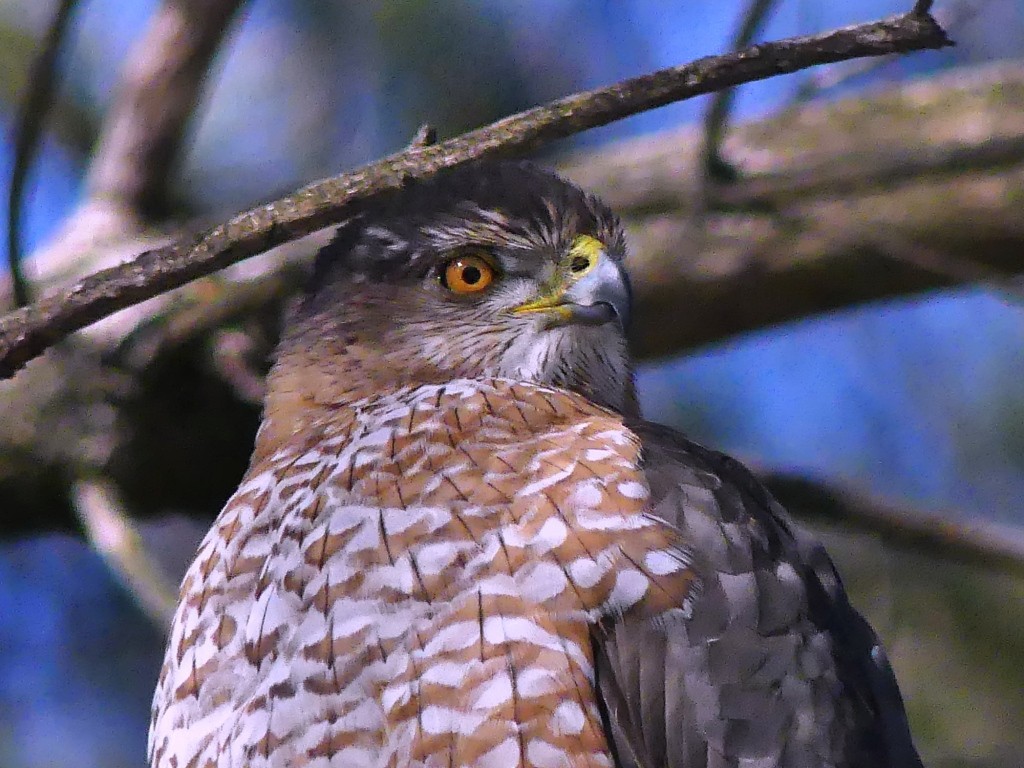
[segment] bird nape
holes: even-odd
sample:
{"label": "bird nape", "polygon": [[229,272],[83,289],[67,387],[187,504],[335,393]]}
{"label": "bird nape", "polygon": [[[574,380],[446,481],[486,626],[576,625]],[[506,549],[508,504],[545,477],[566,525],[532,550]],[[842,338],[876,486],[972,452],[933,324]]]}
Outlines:
{"label": "bird nape", "polygon": [[743,466],[639,415],[625,335],[630,303],[622,226],[602,202],[549,172],[524,163],[468,165],[413,184],[356,212],[318,256],[309,285],[288,319],[269,381],[264,417],[247,474],[206,537],[186,577],[154,700],[149,749],[152,768],[252,766],[490,766],[677,768],[910,768],[920,765],[894,678],[875,633],[849,604],[835,569],[818,541],[799,528]]}

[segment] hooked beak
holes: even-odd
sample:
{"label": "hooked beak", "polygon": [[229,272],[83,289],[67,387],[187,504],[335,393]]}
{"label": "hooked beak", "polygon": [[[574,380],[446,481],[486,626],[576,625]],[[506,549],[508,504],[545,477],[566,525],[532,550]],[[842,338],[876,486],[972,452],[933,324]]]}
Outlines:
{"label": "hooked beak", "polygon": [[609,256],[603,253],[597,263],[582,277],[576,278],[570,277],[554,294],[526,303],[512,310],[516,314],[543,312],[548,315],[548,327],[556,327],[573,324],[599,326],[616,320],[624,331],[628,326],[630,316],[631,292],[628,277],[622,267]]}

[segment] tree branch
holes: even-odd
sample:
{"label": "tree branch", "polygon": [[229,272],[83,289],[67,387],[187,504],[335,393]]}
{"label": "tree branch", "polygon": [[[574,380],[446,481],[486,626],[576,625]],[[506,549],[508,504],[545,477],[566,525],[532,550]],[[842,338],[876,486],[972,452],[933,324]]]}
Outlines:
{"label": "tree branch", "polygon": [[802,519],[877,534],[889,545],[925,552],[931,556],[996,571],[1024,575],[1024,529],[996,525],[975,519],[968,522],[954,522],[955,516],[924,512],[909,506],[885,501],[854,489],[792,475],[770,473],[761,475],[762,480],[781,503],[793,514]]}
{"label": "tree branch", "polygon": [[563,98],[433,146],[410,149],[358,170],[310,186],[282,200],[248,211],[205,233],[144,254],[126,264],[91,275],[64,292],[0,318],[0,377],[9,377],[30,360],[67,335],[114,312],[280,244],[343,220],[357,202],[392,191],[413,180],[483,157],[524,151],[532,147],[678,100],[820,64],[853,58],[947,46],[951,43],[932,17],[916,11],[882,21],[847,28],[820,35],[779,41],[635,78],[609,87]]}
{"label": "tree branch", "polygon": [[768,205],[781,204],[825,194],[835,196],[858,191],[862,192],[890,187],[905,181],[917,181],[929,176],[939,177],[962,172],[995,168],[1015,164],[1024,154],[1024,135],[991,138],[982,143],[952,142],[939,145],[901,146],[896,141],[893,149],[882,149],[866,159],[862,152],[832,157],[821,165],[806,163],[781,172],[753,175],[719,187],[712,194],[713,204],[720,210],[764,210]]}
{"label": "tree branch", "polygon": [[173,167],[179,159],[188,121],[198,100],[202,85],[217,49],[244,0],[163,0],[153,15],[142,38],[131,49],[117,86],[115,102],[105,120],[87,174],[84,198],[55,236],[32,256],[33,264],[43,280],[62,274],[81,275],[110,266],[141,251],[166,244],[171,238],[150,226],[164,215]]}
{"label": "tree branch", "polygon": [[[728,88],[716,92],[712,98],[705,117],[704,128],[703,172],[706,179],[728,179],[731,175],[731,166],[722,158],[721,147],[735,98],[736,88]],[[749,46],[776,4],[776,0],[750,0],[731,45],[731,49],[738,50]]]}
{"label": "tree branch", "polygon": [[73,504],[91,545],[103,559],[143,610],[161,630],[166,631],[170,626],[177,600],[175,580],[165,574],[154,556],[148,551],[132,520],[125,511],[115,487],[111,483],[95,479],[82,479],[75,483],[73,490]]}
{"label": "tree branch", "polygon": [[113,107],[105,119],[104,128],[90,166],[86,186],[89,197],[111,200],[146,217],[162,212],[171,171],[179,156],[187,123],[192,114],[211,62],[234,16],[244,4],[244,0],[166,0],[156,11],[142,39],[136,44],[122,69],[122,78]]}
{"label": "tree branch", "polygon": [[[698,130],[680,131],[621,143],[572,161],[569,174],[619,209],[630,229],[641,351],[672,351],[677,340],[701,343],[720,339],[744,322],[749,329],[826,307],[940,285],[991,279],[993,270],[1022,265],[1024,224],[1015,203],[1024,187],[1024,145],[1017,155],[985,151],[986,145],[1008,145],[1024,134],[1024,72],[1012,66],[965,70],[826,105],[812,105],[730,131],[730,155],[757,159],[763,195],[785,198],[783,222],[731,208],[712,214],[709,237],[696,241],[676,223],[686,220],[685,206],[699,180],[690,169],[699,168]],[[121,431],[136,436],[107,474],[127,495],[132,482],[145,490],[130,499],[132,517],[152,518],[173,507],[205,521],[236,483],[259,418],[254,407],[248,430],[226,415],[225,399],[210,394],[212,384],[229,378],[214,372],[218,328],[239,332],[259,316],[270,333],[280,308],[275,302],[299,285],[300,268],[269,254],[266,273],[235,280],[230,274],[196,284],[171,304],[147,307],[146,322],[123,344],[109,335],[88,337],[69,355],[49,355],[0,388],[0,508],[9,512],[0,522],[0,539],[46,530],[79,528],[67,497],[90,450],[108,451],[110,415],[96,406],[118,401],[123,384],[102,381],[97,359],[111,360],[120,375],[131,374],[133,393],[144,381],[169,383],[138,393],[122,411]],[[894,539],[924,551],[960,548],[949,556],[1003,570],[1017,568],[1010,556],[971,552],[971,543],[944,544],[945,518],[918,510],[924,534]],[[847,193],[789,196],[789,179],[805,165],[841,176],[855,166],[881,169],[886,180],[863,179]],[[139,413],[180,414],[175,394],[186,388],[208,407],[167,451],[167,426]],[[161,497],[151,489],[169,475],[212,490],[202,500]],[[776,483],[778,497],[800,515],[825,514],[837,501],[791,493]],[[208,443],[211,435],[231,435],[233,444],[216,445],[215,454],[238,453],[238,466],[196,460],[192,446]],[[916,146],[935,163],[913,162],[917,175],[901,173],[878,157],[912,157]],[[870,498],[862,503],[869,521],[849,523],[865,530],[878,530]],[[954,148],[963,156],[989,159],[961,167],[948,161]],[[1003,531],[970,524],[999,546]],[[256,395],[254,380],[231,386],[255,391],[234,395],[236,401]],[[854,253],[849,243],[876,241],[871,253]],[[961,129],[968,116],[985,130],[966,136]],[[315,247],[298,241],[287,247],[308,255]],[[779,235],[779,226],[795,229],[791,240]]]}
{"label": "tree branch", "polygon": [[8,264],[16,308],[22,307],[31,300],[31,290],[22,269],[21,217],[25,183],[37,150],[45,118],[51,103],[56,79],[57,65],[62,42],[78,0],[59,0],[58,6],[46,33],[38,56],[33,62],[27,82],[29,87],[18,116],[15,138],[14,161],[8,194]]}

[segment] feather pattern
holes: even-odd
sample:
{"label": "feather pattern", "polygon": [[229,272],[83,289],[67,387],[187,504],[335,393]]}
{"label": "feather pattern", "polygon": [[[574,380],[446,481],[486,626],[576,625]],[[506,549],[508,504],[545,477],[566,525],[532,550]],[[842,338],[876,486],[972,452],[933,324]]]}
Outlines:
{"label": "feather pattern", "polygon": [[[623,325],[630,313],[620,222],[602,203],[552,174],[520,163],[469,165],[413,184],[354,213],[318,257],[309,288],[290,316],[270,378],[264,417],[249,470],[202,544],[184,582],[154,700],[149,745],[151,768],[918,768],[896,682],[876,636],[850,604],[822,546],[794,525],[751,475],[735,462],[639,419]],[[455,296],[439,278],[455,256],[484,250],[496,273],[488,289]],[[574,265],[574,244],[583,238],[594,246],[583,269]],[[619,322],[581,322],[612,310]]]}
{"label": "feather pattern", "polygon": [[601,693],[613,721],[612,733],[624,768],[922,768],[909,734],[901,696],[877,636],[849,603],[835,569],[821,545],[808,533],[798,528],[751,474],[733,459],[703,448],[660,425],[631,424],[642,444],[643,472],[651,491],[651,513],[677,528],[694,551],[693,565],[702,586],[690,617],[652,622],[626,617],[594,638]]}
{"label": "feather pattern", "polygon": [[455,380],[376,395],[342,409],[327,409],[283,449],[264,450],[206,538],[186,578],[154,704],[149,755],[153,766],[491,766],[611,766],[596,695],[589,629],[595,622],[686,613],[694,582],[690,559],[674,529],[646,513],[648,491],[638,472],[638,444],[619,416],[566,391],[507,381]]}

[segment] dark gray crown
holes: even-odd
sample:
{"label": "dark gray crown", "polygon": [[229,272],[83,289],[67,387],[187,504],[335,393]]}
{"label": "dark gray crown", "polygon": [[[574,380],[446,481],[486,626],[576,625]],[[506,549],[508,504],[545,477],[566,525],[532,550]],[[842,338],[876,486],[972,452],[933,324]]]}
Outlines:
{"label": "dark gray crown", "polygon": [[311,290],[343,274],[361,274],[372,280],[421,279],[453,246],[475,244],[499,248],[557,247],[560,235],[568,231],[591,234],[600,239],[619,256],[623,250],[621,228],[617,217],[596,197],[588,194],[556,174],[526,162],[484,161],[442,172],[426,180],[411,182],[408,186],[362,206],[338,231],[333,241],[319,252],[310,286]]}

